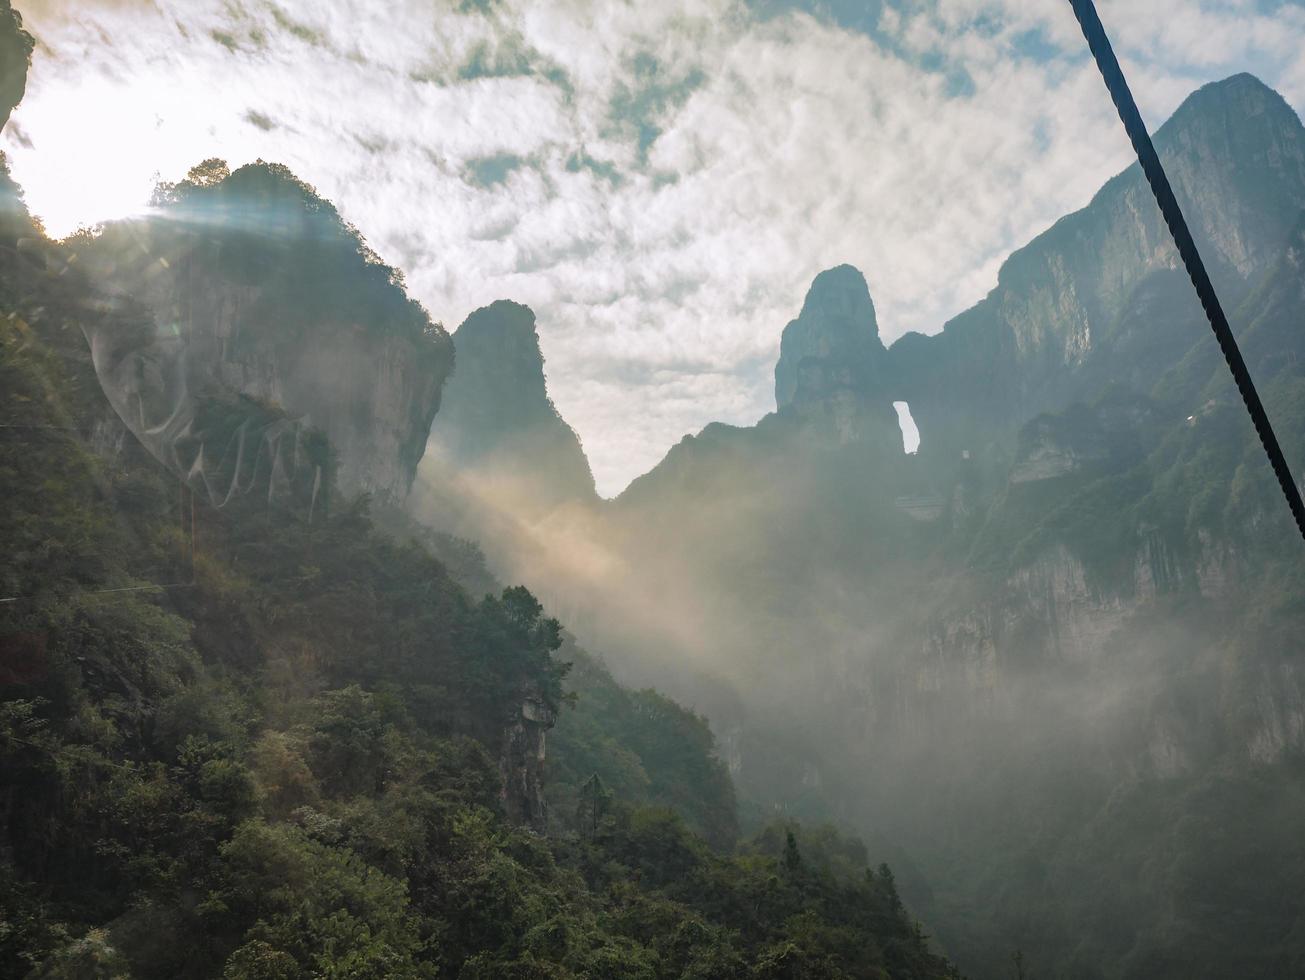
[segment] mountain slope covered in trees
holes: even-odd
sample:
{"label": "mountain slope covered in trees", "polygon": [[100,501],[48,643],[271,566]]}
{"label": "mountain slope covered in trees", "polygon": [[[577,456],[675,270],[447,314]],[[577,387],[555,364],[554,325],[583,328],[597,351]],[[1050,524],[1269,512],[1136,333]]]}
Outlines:
{"label": "mountain slope covered in trees", "polygon": [[[525,587],[499,588],[469,543],[434,534],[340,486],[341,447],[290,410],[220,378],[181,393],[189,425],[140,442],[101,388],[101,340],[142,366],[141,399],[166,382],[167,337],[150,289],[128,288],[109,303],[101,286],[118,241],[112,233],[52,244],[26,215],[18,189],[0,172],[0,539],[0,976],[40,978],[389,978],[626,977],[777,978],[797,976],[927,978],[955,976],[899,900],[891,871],[870,868],[864,849],[831,833],[782,824],[738,847],[733,790],[704,721],[653,691],[628,691],[568,639]],[[403,303],[401,286],[375,272],[360,241],[352,257],[334,250],[330,273],[345,292],[355,276],[373,291],[353,294],[365,321],[368,298]],[[246,177],[282,182],[313,223],[322,216],[316,197],[274,167]],[[302,289],[319,270],[310,263],[261,269]],[[221,264],[202,271],[224,289],[244,273]],[[223,255],[223,234],[211,232],[203,247]],[[149,272],[133,254],[127,285]],[[545,837],[545,795],[556,812]],[[544,734],[560,715],[551,753]]]}
{"label": "mountain slope covered in trees", "polygon": [[[860,861],[827,867],[825,838],[762,838],[734,857],[733,797],[704,724],[658,694],[623,692],[593,660],[576,653],[589,677],[568,691],[558,627],[522,587],[474,600],[419,544],[400,545],[375,530],[364,503],[312,496],[248,494],[220,510],[206,506],[123,432],[109,452],[92,451],[96,432],[113,423],[75,331],[46,301],[75,287],[5,250],[0,360],[7,420],[0,473],[5,499],[6,591],[24,593],[0,612],[6,677],[0,709],[3,774],[0,964],[5,975],[176,977],[779,977],[812,970],[828,976],[943,977],[951,974],[898,902],[891,878]],[[549,839],[505,820],[512,775],[508,735],[525,701],[564,715],[549,792],[561,814]],[[686,826],[677,809],[722,849],[716,852]],[[259,414],[276,410],[247,401],[231,410]]]}

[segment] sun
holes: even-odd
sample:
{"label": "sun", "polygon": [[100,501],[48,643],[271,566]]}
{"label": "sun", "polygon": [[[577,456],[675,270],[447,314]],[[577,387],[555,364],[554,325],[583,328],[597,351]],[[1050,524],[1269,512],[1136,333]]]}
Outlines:
{"label": "sun", "polygon": [[80,229],[144,212],[158,179],[157,162],[151,155],[158,141],[157,123],[130,109],[130,97],[120,86],[58,84],[31,91],[15,111],[0,141],[13,178],[22,189],[27,206],[52,238],[63,238]]}

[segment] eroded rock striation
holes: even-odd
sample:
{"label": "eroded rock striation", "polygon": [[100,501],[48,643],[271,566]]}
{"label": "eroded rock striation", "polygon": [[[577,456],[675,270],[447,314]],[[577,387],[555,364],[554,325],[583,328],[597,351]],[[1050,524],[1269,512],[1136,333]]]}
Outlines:
{"label": "eroded rock striation", "polygon": [[501,781],[500,799],[506,816],[516,824],[529,827],[539,833],[547,831],[547,810],[543,793],[546,752],[546,734],[556,723],[556,713],[540,696],[528,695],[511,709],[504,728],[499,765]]}
{"label": "eroded rock striation", "polygon": [[428,468],[433,479],[465,476],[499,484],[513,481],[521,508],[542,512],[571,501],[590,502],[597,500],[592,475],[577,434],[562,418],[549,398],[534,313],[526,306],[503,299],[471,313],[452,336],[458,362],[444,394],[443,408],[430,432]]}
{"label": "eroded rock striation", "polygon": [[[1087,975],[1197,975],[1196,960],[1259,955],[1221,923],[1196,944],[1090,926],[1079,883],[1106,870],[1121,881],[1134,873],[1115,845],[1126,836],[1145,854],[1232,853],[1217,832],[1176,836],[1167,817],[1243,793],[1243,772],[1292,806],[1291,769],[1305,753],[1305,699],[1300,658],[1302,566],[1298,540],[1148,188],[1135,166],[1007,260],[992,293],[932,336],[909,334],[885,349],[864,277],[847,265],[820,273],[783,337],[775,378],[777,410],[750,427],[713,424],[686,438],[606,509],[605,519],[628,560],[612,596],[655,596],[670,627],[642,648],[627,636],[632,607],[604,603],[601,581],[584,618],[609,653],[632,664],[709,662],[726,676],[745,706],[699,702],[723,732],[744,792],[799,813],[817,796],[912,845],[942,902],[926,914],[964,961],[995,975],[1034,929],[1042,962]],[[1278,94],[1242,74],[1194,92],[1155,140],[1291,460],[1305,459],[1305,336],[1305,126]],[[1147,873],[1190,935],[1209,924],[1208,907],[1187,892],[1187,858],[1162,858]],[[918,455],[903,454],[891,404],[906,400],[922,436]],[[989,911],[993,876],[1008,883],[1027,928]],[[1128,909],[1141,930],[1156,928],[1154,894],[1138,892]],[[1064,950],[1092,949],[1075,965]]]}

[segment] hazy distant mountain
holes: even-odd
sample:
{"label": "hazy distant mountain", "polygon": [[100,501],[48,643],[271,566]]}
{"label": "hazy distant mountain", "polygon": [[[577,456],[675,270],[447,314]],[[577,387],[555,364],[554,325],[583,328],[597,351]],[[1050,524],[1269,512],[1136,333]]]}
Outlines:
{"label": "hazy distant mountain", "polygon": [[445,389],[442,408],[431,430],[426,468],[435,474],[445,468],[462,473],[473,471],[492,479],[497,472],[525,481],[523,505],[544,510],[569,500],[596,501],[593,477],[576,433],[561,417],[547,394],[543,361],[533,313],[527,306],[500,300],[469,315],[454,334],[455,370]]}
{"label": "hazy distant mountain", "polygon": [[[964,967],[979,977],[1005,975],[1012,949],[1024,948],[1037,975],[1093,977],[1287,976],[1305,970],[1305,903],[1284,896],[1305,894],[1305,791],[1298,778],[1305,755],[1305,562],[1281,499],[1140,170],[1134,166],[1005,262],[993,293],[933,336],[907,335],[885,349],[863,276],[846,265],[820,274],[784,336],[776,372],[776,411],[753,426],[711,425],[684,440],[610,505],[594,508],[573,548],[603,559],[565,567],[520,548],[516,567],[629,676],[664,684],[709,713],[746,796],[789,813],[829,813],[908,847],[908,892]],[[1305,464],[1305,131],[1289,105],[1254,78],[1242,74],[1196,91],[1158,132],[1155,140],[1292,461]],[[891,402],[907,401],[921,434],[919,454],[904,454]]]}
{"label": "hazy distant mountain", "polygon": [[[750,428],[713,423],[696,436],[686,436],[648,473],[636,479],[618,499],[618,509],[672,507],[693,513],[709,501],[684,499],[709,493],[712,503],[726,503],[737,494],[753,495],[793,476],[795,458],[817,453],[823,462],[800,466],[800,470],[850,464],[871,466],[879,478],[901,479],[902,437],[892,401],[883,394],[892,387],[890,355],[880,339],[876,312],[863,274],[845,264],[818,274],[810,287],[799,315],[784,328],[775,375],[777,411]],[[733,473],[739,477],[738,485],[729,488]]]}
{"label": "hazy distant mountain", "polygon": [[6,124],[11,111],[21,100],[25,90],[28,64],[35,40],[23,29],[21,15],[12,9],[9,0],[0,0],[0,129]]}

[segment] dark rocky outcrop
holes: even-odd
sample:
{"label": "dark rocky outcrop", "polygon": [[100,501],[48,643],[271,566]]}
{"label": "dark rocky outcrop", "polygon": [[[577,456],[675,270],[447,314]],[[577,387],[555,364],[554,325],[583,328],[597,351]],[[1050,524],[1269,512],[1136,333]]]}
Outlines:
{"label": "dark rocky outcrop", "polygon": [[859,394],[878,385],[886,351],[880,339],[875,309],[864,276],[851,265],[843,265],[821,272],[811,284],[799,316],[788,324],[782,335],[780,357],[775,369],[775,398],[780,409],[823,397],[836,390],[850,389]]}
{"label": "dark rocky outcrop", "polygon": [[499,765],[501,781],[500,799],[506,816],[512,823],[529,827],[541,834],[547,829],[547,810],[543,796],[546,732],[555,725],[556,713],[540,696],[527,696],[511,711],[504,729]]}
{"label": "dark rocky outcrop", "polygon": [[511,476],[522,489],[521,507],[541,513],[569,501],[591,502],[596,500],[594,481],[579,440],[573,429],[561,418],[548,395],[534,314],[528,307],[509,301],[498,301],[471,313],[453,335],[457,366],[445,392],[442,411],[431,430],[426,468],[434,478],[471,472],[493,481]]}
{"label": "dark rocky outcrop", "polygon": [[[1007,259],[993,293],[932,336],[906,335],[891,346],[887,363],[890,400],[907,400],[921,432],[922,450],[954,457],[964,450],[984,453],[993,443],[1009,446],[1020,425],[1038,412],[1061,409],[1076,399],[1092,399],[1090,384],[1132,373],[1153,379],[1178,361],[1197,337],[1185,330],[1196,307],[1171,240],[1139,168],[1135,165],[1108,182],[1086,208],[1066,217]],[[1196,91],[1157,132],[1154,141],[1225,305],[1231,310],[1277,259],[1282,243],[1305,206],[1305,127],[1284,99],[1250,75],[1238,75]],[[1147,345],[1145,360],[1138,361],[1138,344]]]}
{"label": "dark rocky outcrop", "polygon": [[12,111],[21,101],[25,91],[28,70],[35,40],[23,27],[21,15],[13,9],[9,0],[0,0],[0,129],[6,124]]}

